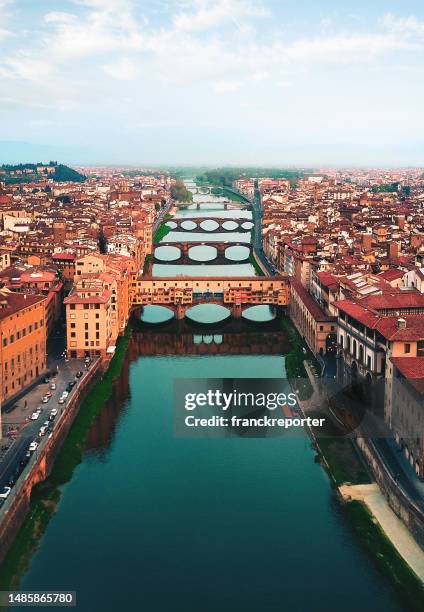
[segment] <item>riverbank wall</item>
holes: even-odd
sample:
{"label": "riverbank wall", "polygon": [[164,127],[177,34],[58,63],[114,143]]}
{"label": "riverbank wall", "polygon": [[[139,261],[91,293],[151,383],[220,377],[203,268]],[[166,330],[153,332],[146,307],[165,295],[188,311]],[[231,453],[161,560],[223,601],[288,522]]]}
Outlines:
{"label": "riverbank wall", "polygon": [[422,510],[418,508],[412,499],[399,486],[388,469],[384,461],[379,454],[371,439],[361,435],[360,431],[355,433],[355,442],[362,454],[372,475],[373,476],[390,507],[406,526],[422,549],[424,550],[424,518]]}
{"label": "riverbank wall", "polygon": [[35,458],[25,469],[12,490],[12,498],[0,516],[0,564],[3,562],[19,531],[30,509],[31,494],[34,486],[43,481],[50,475],[57,456],[77,415],[83,399],[100,376],[103,370],[103,364],[99,358],[93,364],[73,394],[65,410],[61,415],[51,433],[43,445],[40,445]]}

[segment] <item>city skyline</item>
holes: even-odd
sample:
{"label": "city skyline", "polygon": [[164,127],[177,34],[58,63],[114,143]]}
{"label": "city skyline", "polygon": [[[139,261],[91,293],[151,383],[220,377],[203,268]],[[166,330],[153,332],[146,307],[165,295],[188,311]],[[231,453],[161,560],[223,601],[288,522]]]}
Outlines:
{"label": "city skyline", "polygon": [[396,2],[346,2],[341,9],[335,1],[301,3],[246,0],[136,2],[131,0],[71,0],[58,3],[43,1],[35,5],[25,0],[4,0],[0,2],[0,74],[2,126],[0,134],[0,163],[56,158],[72,164],[226,165],[355,166],[421,166],[422,137],[416,128],[423,119],[423,86],[424,12],[418,2],[406,1],[400,9]]}

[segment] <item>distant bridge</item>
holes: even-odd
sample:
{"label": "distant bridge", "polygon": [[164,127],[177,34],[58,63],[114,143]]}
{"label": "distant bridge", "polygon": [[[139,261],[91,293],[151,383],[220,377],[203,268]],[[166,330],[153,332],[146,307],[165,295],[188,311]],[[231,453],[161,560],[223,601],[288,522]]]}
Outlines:
{"label": "distant bridge", "polygon": [[[239,263],[248,262],[253,251],[253,247],[251,243],[247,243],[238,241],[240,242],[161,242],[156,245],[153,257],[154,263],[167,264],[177,263],[181,264],[188,263],[212,263],[216,264]],[[215,257],[201,261],[190,256],[190,250],[198,246],[209,246],[214,248],[216,252]],[[174,247],[179,249],[180,255],[176,259],[168,260],[162,259],[156,255],[156,250],[161,247]],[[242,259],[232,259],[226,256],[226,251],[230,248],[236,246],[242,246],[248,249],[247,255]]]}
{"label": "distant bridge", "polygon": [[225,193],[223,187],[210,185],[197,185],[189,187],[189,191],[190,191],[194,194],[208,195],[208,194],[212,195],[221,196]]}
{"label": "distant bridge", "polygon": [[174,312],[177,319],[183,319],[187,311],[194,306],[200,304],[215,304],[227,307],[234,318],[240,318],[244,310],[256,305],[264,305],[284,307],[289,303],[289,284],[287,276],[265,277],[239,277],[235,278],[217,277],[182,277],[141,277],[132,283],[131,300],[133,311],[139,311],[144,305],[161,305],[170,309]]}
{"label": "distant bridge", "polygon": [[[230,218],[206,217],[177,217],[167,222],[166,225],[172,229],[172,231],[189,232],[194,232],[192,231],[210,233],[226,231],[231,232],[237,231],[238,232],[251,232],[254,223],[249,219],[240,218],[234,219]],[[213,221],[217,223],[216,229],[210,230],[205,229],[200,225],[207,221]],[[187,229],[182,226],[187,222],[194,224],[191,228]],[[242,226],[247,223],[250,224],[248,228]]]}

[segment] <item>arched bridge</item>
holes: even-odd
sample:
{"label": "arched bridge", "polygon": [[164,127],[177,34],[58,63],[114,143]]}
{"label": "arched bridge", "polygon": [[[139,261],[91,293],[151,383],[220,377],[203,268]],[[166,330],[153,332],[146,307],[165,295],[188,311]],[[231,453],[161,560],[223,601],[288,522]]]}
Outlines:
{"label": "arched bridge", "polygon": [[[214,247],[216,253],[214,257],[204,262],[217,264],[234,263],[241,263],[248,262],[253,251],[253,247],[251,243],[239,242],[169,242],[164,241],[156,245],[154,252],[153,259],[154,263],[166,264],[181,263],[188,263],[199,262],[199,260],[190,256],[190,249],[200,246]],[[162,247],[174,247],[180,250],[179,257],[171,260],[162,259],[156,255],[156,250]],[[246,247],[247,253],[244,258],[235,260],[227,257],[227,250],[236,246],[241,246]]]}
{"label": "arched bridge", "polygon": [[[166,225],[172,229],[172,231],[191,232],[201,232],[210,233],[227,231],[228,232],[249,232],[252,230],[253,224],[251,220],[246,218],[238,218],[234,219],[230,218],[208,217],[176,217],[166,223]],[[210,221],[216,222],[217,226],[216,228],[211,230],[206,229],[201,225],[205,222],[212,222]],[[183,227],[183,223],[190,222],[191,227],[187,228]]]}
{"label": "arched bridge", "polygon": [[174,311],[177,319],[184,318],[186,311],[196,305],[213,303],[227,307],[235,318],[240,318],[244,310],[255,305],[271,305],[283,307],[288,304],[289,296],[289,284],[287,276],[265,277],[239,277],[235,278],[219,277],[142,277],[133,282],[131,294],[132,307],[135,311],[146,305],[163,305]]}
{"label": "arched bridge", "polygon": [[197,185],[195,186],[190,186],[189,189],[193,194],[208,195],[212,195],[221,196],[224,194],[224,190],[221,186],[205,185]]}

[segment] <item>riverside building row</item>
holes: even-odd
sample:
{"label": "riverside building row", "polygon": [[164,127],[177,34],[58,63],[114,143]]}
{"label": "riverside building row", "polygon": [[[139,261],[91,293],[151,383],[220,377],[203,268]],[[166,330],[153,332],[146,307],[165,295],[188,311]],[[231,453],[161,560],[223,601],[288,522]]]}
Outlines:
{"label": "riverside building row", "polygon": [[290,315],[299,332],[325,369],[333,359],[336,365],[336,376],[342,386],[357,380],[379,391],[374,398],[385,424],[412,468],[420,478],[424,480],[424,175],[422,169],[376,170],[338,170],[324,169],[299,180],[295,186],[262,182],[259,188],[262,207],[263,246],[265,253],[278,272],[288,274],[290,279]]}
{"label": "riverside building row", "polygon": [[142,271],[146,258],[152,251],[153,233],[171,204],[170,189],[173,182],[166,174],[151,174],[135,171],[132,177],[124,176],[121,169],[108,168],[83,171],[88,177],[83,183],[54,181],[50,172],[41,172],[36,181],[8,184],[0,182],[0,402],[4,408],[46,373],[46,345],[48,337],[65,326],[68,357],[80,357],[88,354],[110,359],[118,336],[124,332],[129,316],[130,277]]}

